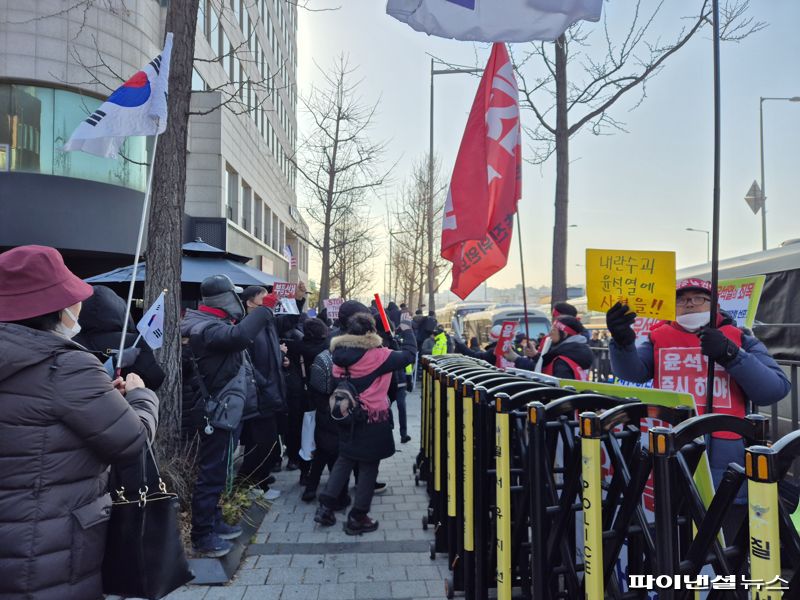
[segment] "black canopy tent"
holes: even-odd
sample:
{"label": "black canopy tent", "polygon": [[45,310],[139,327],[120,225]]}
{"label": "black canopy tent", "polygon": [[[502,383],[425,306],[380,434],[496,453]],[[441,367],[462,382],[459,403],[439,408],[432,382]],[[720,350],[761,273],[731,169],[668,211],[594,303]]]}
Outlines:
{"label": "black canopy tent", "polygon": [[[259,285],[265,287],[279,281],[276,277],[246,265],[250,257],[234,254],[207,244],[200,239],[182,245],[183,250],[181,280],[181,306],[186,307],[195,307],[200,299],[200,283],[208,276],[219,274],[228,275],[235,284],[240,286]],[[108,286],[124,297],[132,277],[133,266],[129,265],[85,279],[88,284]],[[143,298],[145,281],[148,265],[146,261],[139,264],[134,289],[134,297]]]}

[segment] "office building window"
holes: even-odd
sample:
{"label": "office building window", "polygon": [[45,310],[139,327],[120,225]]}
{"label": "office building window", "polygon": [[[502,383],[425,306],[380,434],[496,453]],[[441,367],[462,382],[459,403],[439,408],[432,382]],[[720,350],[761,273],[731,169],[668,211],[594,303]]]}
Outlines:
{"label": "office building window", "polygon": [[[69,91],[37,86],[0,83],[0,148],[3,152],[4,162],[0,170],[63,176],[100,182],[143,191],[146,184],[146,165],[150,163],[147,138],[130,136],[124,143],[117,159],[104,158],[80,152],[63,152],[62,147],[77,126],[102,104],[101,100]],[[0,214],[5,199],[0,196]]]}
{"label": "office building window", "polygon": [[221,40],[223,32],[219,22],[219,18],[216,10],[213,6],[209,6],[208,11],[208,26],[207,37],[213,53],[216,57],[220,57],[222,53],[222,47]]}
{"label": "office building window", "polygon": [[286,234],[285,225],[281,220],[279,224],[280,230],[280,235],[279,248],[282,253],[285,247],[286,243]]}
{"label": "office building window", "polygon": [[231,43],[224,30],[221,32],[221,45],[220,62],[226,72],[227,77],[231,82],[233,81],[232,70],[233,53]]}
{"label": "office building window", "polygon": [[254,200],[253,233],[254,236],[260,240],[262,239],[263,229],[263,200],[255,193]]}
{"label": "office building window", "polygon": [[227,208],[226,213],[226,217],[233,222],[238,222],[239,208],[238,198],[239,190],[239,182],[238,173],[228,165],[226,165],[226,204]]}
{"label": "office building window", "polygon": [[249,185],[242,180],[241,186],[242,214],[241,225],[246,231],[251,232],[252,230],[252,191]]}
{"label": "office building window", "polygon": [[273,212],[272,219],[272,248],[278,251],[279,247],[279,219],[277,215]]}
{"label": "office building window", "polygon": [[272,217],[272,213],[270,208],[265,204],[264,209],[263,242],[268,245],[271,245]]}

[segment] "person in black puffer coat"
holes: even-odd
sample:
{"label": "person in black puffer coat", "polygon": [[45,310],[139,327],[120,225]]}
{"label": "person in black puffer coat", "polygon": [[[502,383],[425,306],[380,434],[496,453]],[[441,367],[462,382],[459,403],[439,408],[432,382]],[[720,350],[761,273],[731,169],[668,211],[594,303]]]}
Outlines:
{"label": "person in black puffer coat", "polygon": [[[93,295],[84,302],[79,319],[81,330],[72,340],[94,352],[102,353],[106,358],[113,357],[115,368],[123,324],[124,326],[126,302],[107,286],[93,286]],[[156,361],[152,351],[145,341],[140,339],[135,348],[131,347],[138,336],[131,332],[132,320],[129,320],[129,328],[126,337],[122,374],[123,378],[129,373],[134,373],[140,376],[148,389],[158,390],[166,375]]]}
{"label": "person in black puffer coat", "polygon": [[377,333],[374,319],[364,306],[364,312],[358,312],[346,318],[346,334],[333,338],[331,345],[334,376],[341,378],[348,374],[359,395],[367,418],[362,422],[355,421],[341,425],[339,433],[339,456],[324,491],[320,496],[320,504],[314,520],[325,527],[335,524],[334,509],[342,491],[347,486],[350,475],[357,464],[359,471],[355,499],[344,529],[347,534],[355,535],[376,530],[379,524],[368,516],[380,461],[393,455],[395,450],[388,393],[395,371],[414,361],[416,354],[416,346],[409,320],[403,320],[399,328],[402,341],[401,350],[393,351],[383,346],[383,341]]}
{"label": "person in black puffer coat", "polygon": [[[269,472],[280,460],[280,448],[276,415],[286,410],[286,388],[282,366],[282,355],[276,328],[277,316],[273,314],[264,327],[255,337],[249,351],[253,364],[257,387],[258,403],[258,415],[245,421],[242,428],[241,443],[244,447],[244,458],[238,474],[239,478],[252,486],[255,491],[260,491],[266,500],[275,500],[280,496],[280,492],[269,487],[274,481]],[[267,293],[265,288],[257,286],[248,286],[240,296],[249,315],[264,304]]]}
{"label": "person in black puffer coat", "polygon": [[112,501],[108,491],[109,465],[137,460],[155,436],[158,422],[158,398],[135,373],[112,382],[96,356],[71,340],[80,326],[81,304],[93,293],[91,288],[68,270],[56,249],[39,246],[20,246],[0,255],[0,451],[0,597],[4,600],[99,600],[103,598],[101,573]]}

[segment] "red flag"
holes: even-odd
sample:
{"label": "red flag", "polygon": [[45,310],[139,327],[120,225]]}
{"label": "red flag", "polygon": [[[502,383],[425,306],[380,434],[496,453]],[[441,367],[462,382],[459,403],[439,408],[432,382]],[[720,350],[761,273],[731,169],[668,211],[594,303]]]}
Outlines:
{"label": "red flag", "polygon": [[513,219],[521,193],[521,165],[520,120],[517,85],[505,44],[495,43],[472,107],[456,161],[445,207],[442,236],[442,257],[453,263],[451,291],[463,299],[485,280],[506,266],[513,229]]}

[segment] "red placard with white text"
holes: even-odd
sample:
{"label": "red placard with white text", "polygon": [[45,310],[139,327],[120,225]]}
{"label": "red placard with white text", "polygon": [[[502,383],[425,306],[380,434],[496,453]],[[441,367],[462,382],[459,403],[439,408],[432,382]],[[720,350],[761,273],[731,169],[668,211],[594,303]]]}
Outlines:
{"label": "red placard with white text", "polygon": [[504,358],[504,354],[510,350],[511,350],[513,340],[517,325],[517,321],[504,321],[501,326],[501,330],[495,350],[495,354],[498,358],[497,362],[497,366],[504,369],[510,368],[514,366],[514,364]]}

